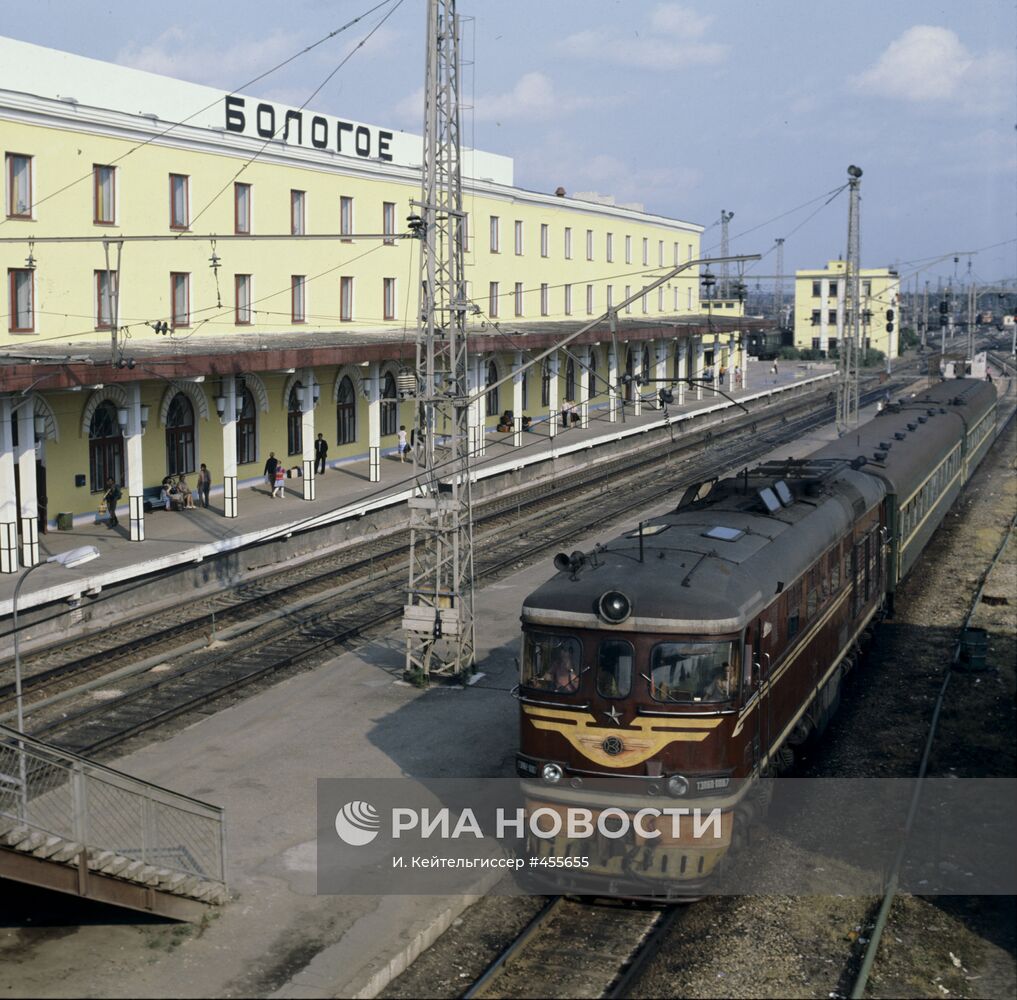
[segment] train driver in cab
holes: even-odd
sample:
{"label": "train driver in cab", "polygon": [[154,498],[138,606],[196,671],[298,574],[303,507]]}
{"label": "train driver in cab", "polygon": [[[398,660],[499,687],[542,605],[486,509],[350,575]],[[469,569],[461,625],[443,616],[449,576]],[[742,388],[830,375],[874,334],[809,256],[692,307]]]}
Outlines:
{"label": "train driver in cab", "polygon": [[730,664],[726,662],[721,666],[715,667],[708,683],[702,694],[702,700],[708,702],[725,701],[730,698]]}
{"label": "train driver in cab", "polygon": [[576,665],[573,660],[572,650],[569,645],[562,645],[555,652],[551,669],[551,679],[554,692],[559,693],[575,693],[579,687],[579,673]]}

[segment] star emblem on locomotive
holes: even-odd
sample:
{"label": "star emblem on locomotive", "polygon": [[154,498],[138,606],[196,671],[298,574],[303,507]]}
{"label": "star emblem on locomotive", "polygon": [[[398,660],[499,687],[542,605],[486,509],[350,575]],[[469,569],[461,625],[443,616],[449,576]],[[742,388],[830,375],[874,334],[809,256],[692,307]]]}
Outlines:
{"label": "star emblem on locomotive", "polygon": [[618,712],[616,706],[611,705],[610,710],[603,712],[617,725],[621,725],[620,719],[623,717],[622,713]]}

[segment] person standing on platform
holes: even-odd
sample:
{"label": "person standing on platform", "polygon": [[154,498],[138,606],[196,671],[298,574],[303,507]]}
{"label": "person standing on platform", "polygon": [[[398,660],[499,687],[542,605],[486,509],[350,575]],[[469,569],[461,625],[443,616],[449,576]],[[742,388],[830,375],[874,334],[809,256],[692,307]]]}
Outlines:
{"label": "person standing on platform", "polygon": [[277,458],[275,457],[274,452],[270,452],[270,455],[265,464],[264,473],[266,479],[266,483],[274,492],[275,482],[275,473],[280,464]]}
{"label": "person standing on platform", "polygon": [[285,498],[285,479],[286,471],[281,463],[277,462],[274,474],[273,489],[271,494],[273,498],[277,497]]}
{"label": "person standing on platform", "polygon": [[410,451],[410,447],[407,441],[407,434],[405,425],[400,425],[397,436],[399,457],[400,463],[405,462],[406,456]]}
{"label": "person standing on platform", "polygon": [[314,444],[314,450],[315,462],[314,469],[316,474],[323,474],[325,470],[326,461],[328,450],[328,445],[320,432]]}
{"label": "person standing on platform", "polygon": [[205,463],[201,463],[197,478],[197,489],[202,506],[207,509],[209,508],[209,496],[211,485],[211,475]]}
{"label": "person standing on platform", "polygon": [[119,524],[116,513],[116,507],[122,494],[119,485],[117,485],[113,478],[108,477],[106,481],[106,487],[103,500],[106,505],[107,512],[109,517],[108,526],[115,529]]}

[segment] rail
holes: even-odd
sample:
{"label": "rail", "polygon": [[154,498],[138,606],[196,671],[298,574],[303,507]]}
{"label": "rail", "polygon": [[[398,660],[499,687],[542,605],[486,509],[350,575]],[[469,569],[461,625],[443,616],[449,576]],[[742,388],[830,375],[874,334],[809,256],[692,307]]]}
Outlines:
{"label": "rail", "polygon": [[107,851],[161,869],[225,886],[225,830],[223,809],[109,768],[0,724],[0,831],[5,832],[24,827],[50,838],[58,838],[78,853]]}

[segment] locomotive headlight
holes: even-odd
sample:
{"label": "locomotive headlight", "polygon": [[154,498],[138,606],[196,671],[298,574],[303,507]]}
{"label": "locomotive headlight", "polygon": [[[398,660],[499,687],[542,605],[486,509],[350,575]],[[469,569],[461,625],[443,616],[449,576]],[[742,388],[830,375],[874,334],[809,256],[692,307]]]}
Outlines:
{"label": "locomotive headlight", "polygon": [[675,774],[670,776],[667,780],[666,785],[668,794],[674,797],[681,797],[687,794],[689,787],[689,782],[683,776]]}
{"label": "locomotive headlight", "polygon": [[548,763],[543,765],[541,772],[541,776],[544,782],[550,784],[556,784],[561,781],[563,774],[562,768],[558,765],[553,763]]}
{"label": "locomotive headlight", "polygon": [[619,591],[607,591],[600,597],[597,608],[599,616],[605,621],[612,624],[619,624],[625,621],[631,613],[632,607],[629,598]]}

